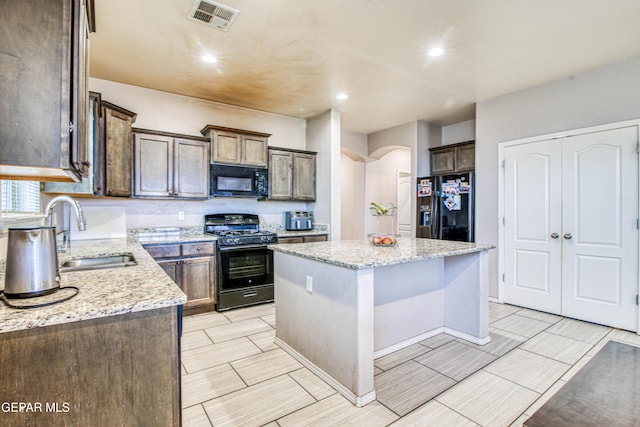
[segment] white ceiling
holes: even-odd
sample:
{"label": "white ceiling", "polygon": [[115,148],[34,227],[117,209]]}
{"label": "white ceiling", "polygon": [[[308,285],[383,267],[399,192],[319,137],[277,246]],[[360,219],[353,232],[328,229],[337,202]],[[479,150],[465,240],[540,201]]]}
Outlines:
{"label": "white ceiling", "polygon": [[[332,108],[341,111],[343,129],[368,133],[416,120],[445,125],[473,118],[476,102],[571,75],[608,63],[640,55],[640,0],[218,0],[241,12],[227,33],[187,18],[194,0],[95,0],[97,32],[91,35],[91,76],[94,77],[306,119]],[[447,53],[435,59],[425,55],[434,45],[442,45]],[[206,64],[199,59],[206,52],[219,58],[217,64]],[[339,91],[350,94],[346,102],[334,99]]]}

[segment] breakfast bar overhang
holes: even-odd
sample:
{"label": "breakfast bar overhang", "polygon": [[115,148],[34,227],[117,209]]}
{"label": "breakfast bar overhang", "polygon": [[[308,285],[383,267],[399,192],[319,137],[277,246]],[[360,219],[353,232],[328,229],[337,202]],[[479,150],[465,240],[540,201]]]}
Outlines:
{"label": "breakfast bar overhang", "polygon": [[396,247],[374,247],[366,241],[334,241],[311,243],[270,245],[274,252],[276,319],[276,343],[300,362],[322,378],[357,406],[362,406],[376,399],[374,384],[374,359],[396,351],[443,332],[481,345],[490,342],[488,319],[488,251],[493,245],[425,239],[403,238]]}

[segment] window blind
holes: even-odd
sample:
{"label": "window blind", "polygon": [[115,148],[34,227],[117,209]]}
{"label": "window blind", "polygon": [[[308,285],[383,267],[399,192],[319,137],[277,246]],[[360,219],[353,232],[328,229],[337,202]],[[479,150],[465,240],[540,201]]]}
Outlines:
{"label": "window blind", "polygon": [[33,181],[20,181],[2,180],[0,192],[1,196],[1,209],[3,213],[40,213],[40,187],[39,182]]}

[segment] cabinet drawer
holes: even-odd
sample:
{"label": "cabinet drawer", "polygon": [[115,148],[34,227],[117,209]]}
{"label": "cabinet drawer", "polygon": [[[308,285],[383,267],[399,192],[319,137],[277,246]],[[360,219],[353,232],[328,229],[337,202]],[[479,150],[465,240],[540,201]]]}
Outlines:
{"label": "cabinet drawer", "polygon": [[286,244],[293,243],[302,243],[304,242],[304,238],[302,237],[281,237],[279,238],[278,239],[278,243]]}
{"label": "cabinet drawer", "polygon": [[314,242],[327,241],[327,236],[325,235],[314,235],[310,236],[305,236],[304,238],[304,242]]}
{"label": "cabinet drawer", "polygon": [[157,258],[178,257],[181,255],[180,247],[179,243],[174,245],[165,245],[143,246],[147,251],[153,258]]}
{"label": "cabinet drawer", "polygon": [[207,255],[214,255],[215,251],[215,242],[207,242],[205,243],[198,243],[182,244],[182,256]]}

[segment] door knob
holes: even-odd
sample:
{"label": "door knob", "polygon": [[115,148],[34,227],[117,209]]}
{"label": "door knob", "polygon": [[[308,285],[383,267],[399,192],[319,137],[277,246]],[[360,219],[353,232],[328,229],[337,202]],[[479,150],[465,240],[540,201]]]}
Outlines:
{"label": "door knob", "polygon": [[555,232],[551,234],[550,237],[554,239],[557,239],[559,236],[559,234]]}
{"label": "door knob", "polygon": [[570,233],[566,233],[563,235],[564,239],[567,239],[568,240],[572,238],[572,234]]}

